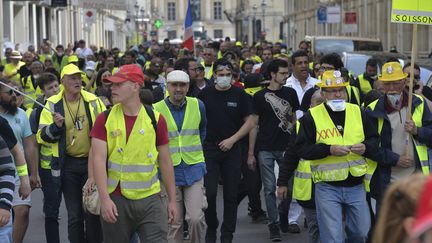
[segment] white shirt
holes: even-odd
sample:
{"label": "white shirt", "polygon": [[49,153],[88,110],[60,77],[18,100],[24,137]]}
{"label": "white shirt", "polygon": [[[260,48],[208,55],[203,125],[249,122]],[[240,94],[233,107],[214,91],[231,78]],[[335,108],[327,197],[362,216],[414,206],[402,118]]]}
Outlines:
{"label": "white shirt", "polygon": [[[316,85],[316,83],[320,82],[318,79],[314,78],[309,75],[309,76],[306,81],[306,84],[303,89],[302,87],[299,80],[292,74],[287,80],[285,86],[293,88],[296,91],[299,102],[299,104],[301,104],[303,97],[307,90],[311,89],[312,88]],[[301,118],[303,114],[303,112],[297,109],[296,113],[297,119]]]}
{"label": "white shirt", "polygon": [[86,47],[82,49],[81,48],[77,48],[75,51],[75,54],[80,58],[86,59],[87,56],[92,55],[93,55],[93,51],[90,48]]}

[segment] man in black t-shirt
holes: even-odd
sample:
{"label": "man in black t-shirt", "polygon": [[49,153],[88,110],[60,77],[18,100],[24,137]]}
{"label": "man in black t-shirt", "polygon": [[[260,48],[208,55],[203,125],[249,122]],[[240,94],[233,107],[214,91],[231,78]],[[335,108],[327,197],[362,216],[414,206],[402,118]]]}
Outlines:
{"label": "man in black t-shirt", "polygon": [[222,178],[224,187],[223,191],[224,203],[224,216],[221,228],[221,242],[232,242],[236,225],[237,213],[237,195],[241,172],[242,150],[240,143],[240,139],[247,135],[253,126],[253,122],[251,114],[252,110],[248,95],[241,89],[231,85],[233,80],[232,73],[233,68],[232,64],[225,60],[217,60],[213,66],[213,70],[215,81],[215,86],[208,86],[198,94],[198,98],[202,100],[205,106],[208,123],[207,126],[207,133],[203,147],[207,168],[207,173],[204,179],[208,203],[208,207],[205,213],[206,221],[207,225],[206,242],[216,242],[216,231],[218,227],[218,222],[216,210],[216,199],[218,183],[219,178]]}
{"label": "man in black t-shirt", "polygon": [[295,112],[299,107],[296,91],[292,88],[284,86],[289,75],[288,64],[285,60],[274,59],[270,62],[267,69],[271,79],[268,87],[256,93],[253,98],[254,114],[253,116],[255,123],[260,128],[257,135],[255,131],[256,145],[252,142],[249,147],[248,164],[252,170],[256,167],[256,161],[253,153],[255,146],[258,154],[259,167],[264,188],[266,205],[268,211],[270,238],[273,241],[281,241],[275,192],[276,190],[276,180],[274,172],[275,161],[279,164],[282,160],[284,151],[288,144],[290,135],[294,132],[296,119]]}

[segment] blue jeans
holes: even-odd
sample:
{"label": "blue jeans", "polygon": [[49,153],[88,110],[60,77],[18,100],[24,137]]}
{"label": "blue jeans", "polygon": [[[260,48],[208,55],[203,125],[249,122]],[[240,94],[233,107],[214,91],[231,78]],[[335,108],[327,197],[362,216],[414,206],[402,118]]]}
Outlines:
{"label": "blue jeans", "polygon": [[10,210],[10,214],[11,213],[9,221],[5,226],[1,227],[0,228],[0,242],[5,243],[12,243],[12,223],[13,219],[12,218],[12,210]]}
{"label": "blue jeans", "polygon": [[[343,242],[356,243],[362,243],[366,242],[370,225],[370,217],[369,210],[366,199],[366,193],[363,184],[361,184],[351,187],[337,187],[324,182],[315,183],[315,198],[320,238],[321,242],[330,243],[339,243]],[[344,239],[344,232],[342,216],[342,212],[345,212],[346,220],[345,226],[347,239]]]}
{"label": "blue jeans", "polygon": [[258,151],[258,161],[261,174],[261,177],[264,188],[265,199],[267,211],[268,212],[269,224],[278,224],[279,220],[278,219],[278,213],[276,197],[276,178],[274,170],[275,160],[279,165],[283,158],[283,151]]}
{"label": "blue jeans", "polygon": [[43,197],[44,195],[43,202],[43,211],[45,215],[45,227],[46,243],[56,243],[60,242],[59,235],[59,222],[58,224],[59,209],[61,201],[61,191],[57,188],[57,184],[54,183],[50,169],[44,169],[40,168],[39,173],[42,185]]}

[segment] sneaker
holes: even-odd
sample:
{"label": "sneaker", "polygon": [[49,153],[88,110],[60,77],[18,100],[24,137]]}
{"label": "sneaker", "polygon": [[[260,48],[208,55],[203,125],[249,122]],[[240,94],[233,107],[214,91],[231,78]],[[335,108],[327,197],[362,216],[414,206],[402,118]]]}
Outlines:
{"label": "sneaker", "polygon": [[250,216],[252,216],[252,223],[256,224],[257,223],[267,223],[267,221],[268,219],[265,211],[261,210],[261,211],[254,213]]}
{"label": "sneaker", "polygon": [[184,230],[183,233],[183,240],[190,240],[189,230],[188,232],[188,230]]}
{"label": "sneaker", "polygon": [[290,224],[288,227],[288,232],[291,233],[300,233],[300,229],[298,225],[296,224]]}
{"label": "sneaker", "polygon": [[272,225],[269,225],[270,236],[270,240],[273,242],[280,242],[281,240],[281,236],[279,226],[275,224],[270,224]]}

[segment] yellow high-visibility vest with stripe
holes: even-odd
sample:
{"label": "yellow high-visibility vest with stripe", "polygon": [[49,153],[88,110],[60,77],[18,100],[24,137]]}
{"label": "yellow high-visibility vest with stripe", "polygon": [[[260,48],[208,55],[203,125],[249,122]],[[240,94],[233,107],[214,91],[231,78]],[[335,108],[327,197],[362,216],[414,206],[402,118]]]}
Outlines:
{"label": "yellow high-visibility vest with stripe", "polygon": [[[41,143],[43,144],[40,144],[39,152],[40,166],[43,169],[51,169],[51,164],[50,166],[52,155],[52,151],[51,146],[49,146],[45,144]],[[27,118],[30,118],[33,108],[28,108],[26,111]]]}
{"label": "yellow high-visibility vest with stripe", "polygon": [[[128,199],[133,200],[137,200],[148,197],[160,192],[160,183],[158,177],[157,166],[158,152],[156,148],[156,133],[153,127],[151,119],[142,105],[132,130],[126,142],[126,128],[122,106],[119,104],[115,104],[107,118],[105,125],[107,133],[108,157],[108,193],[112,193],[120,182],[121,194]],[[154,111],[156,121],[159,121],[159,113]]]}
{"label": "yellow high-visibility vest with stripe", "polygon": [[[429,175],[430,171],[429,166],[429,158],[427,150],[427,146],[416,141],[415,148],[417,155],[419,159],[423,175]],[[417,127],[422,127],[422,121],[425,103],[423,98],[418,95],[414,95],[418,98],[422,100],[422,103],[416,107],[412,116],[412,119]],[[368,170],[366,176],[365,174],[365,179],[364,183],[365,185],[366,191],[370,191],[370,181],[377,167],[377,162],[372,160],[368,159]],[[381,135],[384,119],[379,117],[378,122],[378,133]],[[374,110],[378,101],[378,100],[373,101],[368,107]]]}
{"label": "yellow high-visibility vest with stripe", "polygon": [[[317,144],[321,143],[330,145],[353,146],[351,145],[362,143],[365,137],[364,134],[360,107],[346,102],[345,119],[344,134],[341,134],[334,124],[323,103],[310,109],[311,114],[316,126],[316,142]],[[359,177],[365,175],[367,170],[367,164],[364,157],[351,152],[344,156],[336,156],[330,155],[322,159],[315,160],[311,160],[311,164],[312,178],[315,183],[323,181],[344,181],[348,176],[350,174],[355,177]]]}
{"label": "yellow high-visibility vest with stripe", "polygon": [[372,90],[372,87],[369,81],[365,78],[364,79],[364,74],[362,74],[358,76],[359,83],[360,89],[362,93],[362,94],[366,95],[368,92]]}
{"label": "yellow high-visibility vest with stripe", "polygon": [[154,105],[155,109],[161,113],[166,118],[167,122],[169,138],[169,144],[170,152],[174,167],[178,165],[183,161],[189,165],[200,163],[205,161],[200,136],[200,132],[199,128],[201,120],[201,115],[198,102],[198,99],[191,97],[186,97],[186,109],[182,126],[180,132],[175,121],[167,105],[165,100],[160,101]]}
{"label": "yellow high-visibility vest with stripe", "polygon": [[[208,72],[206,73],[205,74],[205,78],[207,79],[211,79],[211,78],[213,75],[213,64],[212,64]],[[204,60],[202,60],[200,64],[202,65],[203,68],[204,66],[204,71],[205,73],[205,68],[206,68]]]}
{"label": "yellow high-visibility vest with stripe", "polygon": [[[300,160],[294,174],[293,185],[293,193],[292,197],[297,200],[304,201],[306,201],[311,200],[312,196],[312,189],[313,185],[312,178],[312,173],[311,169],[310,160],[306,160],[300,159]],[[299,126],[299,122],[297,121],[296,126],[297,132],[298,134]]]}
{"label": "yellow high-visibility vest with stripe", "polygon": [[[38,85],[34,86],[32,80],[32,76],[30,75],[21,79],[21,84],[24,90],[24,93],[33,98],[33,99],[37,99],[38,97],[43,95],[42,91],[41,90]],[[26,97],[24,97],[24,103],[23,105],[28,109],[33,107],[34,103],[35,102]]]}

